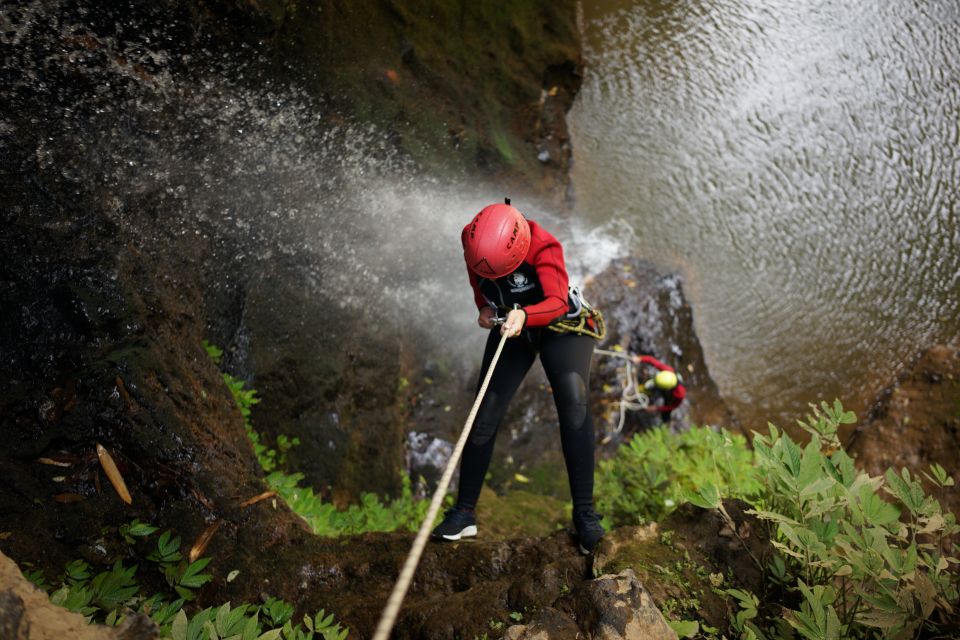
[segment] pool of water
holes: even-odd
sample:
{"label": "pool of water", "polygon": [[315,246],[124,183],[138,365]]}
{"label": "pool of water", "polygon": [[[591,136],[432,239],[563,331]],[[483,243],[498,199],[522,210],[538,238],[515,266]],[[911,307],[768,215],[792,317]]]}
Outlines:
{"label": "pool of water", "polygon": [[791,0],[708,0],[684,2],[584,2],[581,10],[586,62],[583,86],[570,115],[574,146],[573,180],[578,217],[600,224],[613,220],[631,228],[634,251],[683,275],[711,372],[738,415],[754,429],[771,421],[789,426],[814,400],[839,398],[859,413],[920,348],[960,336],[960,228],[957,202],[960,173],[960,6],[955,2],[859,1],[798,3]]}

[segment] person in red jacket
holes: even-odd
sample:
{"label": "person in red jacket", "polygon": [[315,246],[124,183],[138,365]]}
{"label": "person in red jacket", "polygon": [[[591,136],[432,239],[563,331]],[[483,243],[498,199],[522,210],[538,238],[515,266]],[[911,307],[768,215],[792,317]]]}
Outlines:
{"label": "person in red jacket", "polygon": [[587,393],[594,339],[582,333],[555,330],[559,322],[580,313],[580,308],[570,297],[562,247],[555,237],[533,220],[529,220],[507,202],[484,207],[462,231],[462,242],[468,275],[478,313],[478,325],[489,331],[479,379],[483,380],[503,333],[512,338],[505,345],[481,404],[462,457],[457,501],[433,532],[434,540],[456,540],[477,535],[475,508],[493,452],[496,433],[515,391],[538,356],[552,388],[559,419],[560,435],[573,505],[573,523],[581,552],[590,553],[605,533],[593,505],[595,435]]}
{"label": "person in red jacket", "polygon": [[671,414],[683,401],[686,395],[686,391],[681,379],[673,368],[648,355],[633,356],[634,363],[638,365],[644,364],[652,366],[657,370],[656,374],[644,383],[644,390],[649,400],[646,411],[652,413],[660,413],[663,423],[669,423],[671,419]]}

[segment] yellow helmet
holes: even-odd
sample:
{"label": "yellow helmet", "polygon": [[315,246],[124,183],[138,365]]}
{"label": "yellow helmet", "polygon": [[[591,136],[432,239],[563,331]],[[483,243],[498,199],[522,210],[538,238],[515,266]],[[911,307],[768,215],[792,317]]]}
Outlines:
{"label": "yellow helmet", "polygon": [[659,371],[654,378],[654,382],[657,388],[664,390],[670,390],[676,387],[678,383],[678,377],[673,371]]}

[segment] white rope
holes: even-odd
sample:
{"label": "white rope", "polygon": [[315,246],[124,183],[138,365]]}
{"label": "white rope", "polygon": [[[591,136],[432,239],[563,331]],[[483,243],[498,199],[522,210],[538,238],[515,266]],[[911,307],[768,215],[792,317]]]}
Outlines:
{"label": "white rope", "polygon": [[615,433],[620,433],[623,428],[627,410],[644,410],[649,404],[649,397],[641,389],[633,372],[633,355],[624,352],[599,349],[595,349],[593,353],[624,359],[626,363],[626,379],[619,403],[620,418]]}
{"label": "white rope", "polygon": [[504,334],[501,338],[485,377],[459,439],[449,460],[434,494],[425,519],[419,530],[393,590],[384,609],[373,637],[374,640],[387,640],[421,557],[433,522],[438,513],[455,468],[464,448],[480,404],[485,394],[496,365],[508,336]]}

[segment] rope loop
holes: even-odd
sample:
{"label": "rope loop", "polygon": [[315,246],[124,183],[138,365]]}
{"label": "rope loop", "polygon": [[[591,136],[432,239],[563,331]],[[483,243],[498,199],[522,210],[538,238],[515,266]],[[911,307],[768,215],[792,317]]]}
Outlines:
{"label": "rope loop", "polygon": [[614,433],[621,434],[624,424],[627,410],[638,411],[646,409],[650,402],[649,398],[643,391],[643,387],[638,383],[634,370],[633,356],[626,352],[601,349],[595,349],[594,353],[626,360],[625,379],[619,403],[619,421]]}

